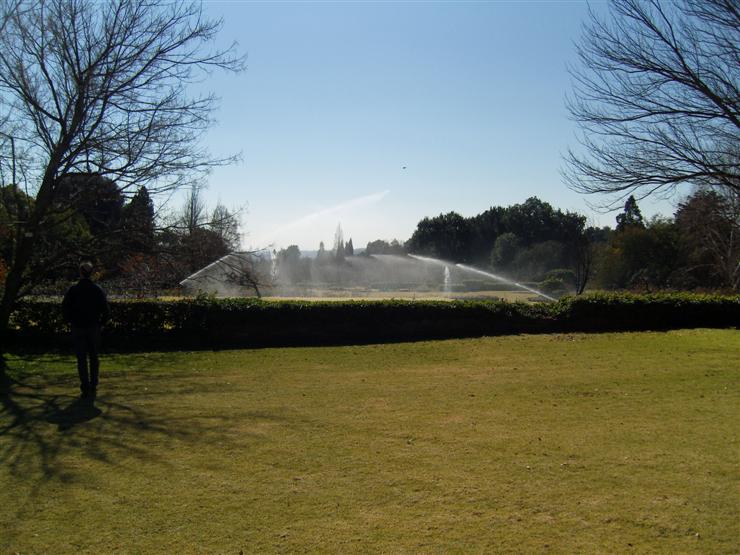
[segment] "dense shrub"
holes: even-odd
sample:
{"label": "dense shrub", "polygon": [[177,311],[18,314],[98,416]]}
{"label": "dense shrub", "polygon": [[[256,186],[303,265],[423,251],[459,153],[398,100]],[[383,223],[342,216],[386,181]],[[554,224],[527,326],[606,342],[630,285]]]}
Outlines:
{"label": "dense shrub", "polygon": [[[489,301],[266,301],[243,299],[118,300],[111,302],[111,319],[105,327],[105,344],[108,349],[132,350],[168,348],[175,349],[221,348],[266,345],[343,344],[524,333],[663,329],[693,327],[736,327],[740,321],[740,296],[680,294],[634,295],[630,294],[593,294],[579,297],[567,297],[553,304],[532,304]],[[10,343],[19,348],[53,349],[66,345],[67,339],[59,301],[53,300],[28,300],[19,305],[11,320]]]}
{"label": "dense shrub", "polygon": [[635,294],[624,293],[595,293],[578,297],[567,297],[552,305],[554,315],[564,329],[591,331],[632,330],[653,330],[702,327],[737,327],[740,322],[740,296],[707,295],[686,293]]}

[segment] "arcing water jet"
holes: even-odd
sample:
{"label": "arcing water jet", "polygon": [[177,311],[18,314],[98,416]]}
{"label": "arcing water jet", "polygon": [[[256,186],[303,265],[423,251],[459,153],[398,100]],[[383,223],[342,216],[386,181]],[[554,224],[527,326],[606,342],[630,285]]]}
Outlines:
{"label": "arcing water jet", "polygon": [[464,270],[488,277],[495,280],[500,281],[531,292],[552,301],[556,301],[556,299],[540,291],[522,284],[507,279],[492,273],[488,272],[469,266],[462,264],[456,264],[456,266]]}
{"label": "arcing water jet", "polygon": [[[453,264],[457,267],[463,270],[490,278],[490,279],[511,285],[530,292],[552,301],[556,301],[556,299],[542,292],[530,287],[495,274],[478,269],[474,267],[463,264]],[[423,262],[442,265],[447,269],[446,276],[449,269],[450,263],[434,258],[410,254],[408,256]]]}

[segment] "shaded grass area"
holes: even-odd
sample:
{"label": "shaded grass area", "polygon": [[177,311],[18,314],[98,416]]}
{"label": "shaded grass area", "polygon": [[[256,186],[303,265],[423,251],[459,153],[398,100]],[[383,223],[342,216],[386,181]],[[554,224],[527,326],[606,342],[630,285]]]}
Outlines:
{"label": "shaded grass area", "polygon": [[731,330],[692,330],[661,333],[520,336],[386,345],[107,356],[104,360],[100,393],[94,407],[76,401],[76,379],[71,357],[40,356],[9,359],[11,383],[3,390],[0,429],[0,553],[176,553],[324,552],[463,553],[506,552],[609,552],[722,553],[738,551],[740,379],[740,335]]}

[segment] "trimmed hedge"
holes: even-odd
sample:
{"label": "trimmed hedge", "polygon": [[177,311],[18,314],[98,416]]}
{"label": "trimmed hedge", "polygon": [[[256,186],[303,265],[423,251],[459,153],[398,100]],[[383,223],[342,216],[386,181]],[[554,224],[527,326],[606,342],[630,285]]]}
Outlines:
{"label": "trimmed hedge", "polygon": [[[500,301],[264,301],[253,299],[229,299],[131,300],[111,301],[111,319],[104,331],[106,349],[122,350],[235,348],[256,346],[346,344],[481,336],[519,333],[582,332],[653,330],[699,327],[737,327],[740,322],[740,296],[681,294],[644,295],[622,294],[596,294],[565,298],[550,304],[511,303]],[[59,302],[52,300],[33,300],[20,303],[12,318],[8,342],[13,347],[21,349],[36,348],[42,350],[67,348],[68,340]]]}

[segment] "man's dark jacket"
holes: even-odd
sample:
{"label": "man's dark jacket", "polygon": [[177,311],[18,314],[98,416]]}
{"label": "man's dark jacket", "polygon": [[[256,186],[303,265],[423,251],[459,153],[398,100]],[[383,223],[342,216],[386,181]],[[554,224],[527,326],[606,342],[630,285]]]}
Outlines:
{"label": "man's dark jacket", "polygon": [[66,320],[76,327],[91,327],[103,324],[109,318],[109,309],[105,294],[101,288],[89,279],[83,278],[66,292],[62,305],[63,313]]}

